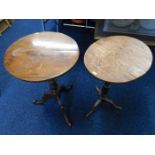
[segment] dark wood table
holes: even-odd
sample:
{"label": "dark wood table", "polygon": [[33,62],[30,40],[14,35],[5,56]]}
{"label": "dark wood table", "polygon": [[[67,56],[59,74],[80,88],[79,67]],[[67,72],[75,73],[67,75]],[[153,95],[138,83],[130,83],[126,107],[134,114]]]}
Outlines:
{"label": "dark wood table", "polygon": [[61,33],[55,32],[42,32],[38,33],[35,33],[24,37],[18,40],[11,45],[7,50],[4,59],[4,65],[7,71],[15,77],[19,79],[31,82],[35,82],[48,81],[50,85],[50,91],[44,94],[41,100],[35,100],[32,102],[38,105],[42,105],[51,97],[55,98],[60,106],[68,126],[71,126],[71,123],[64,109],[64,107],[60,99],[61,93],[64,91],[69,91],[71,88],[71,86],[58,86],[55,79],[56,78],[62,75],[71,69],[76,63],[78,59],[79,55],[79,49],[77,43],[73,39],[66,35]]}
{"label": "dark wood table", "polygon": [[94,76],[99,79],[105,81],[105,83],[102,89],[100,90],[97,86],[97,90],[98,92],[100,97],[96,102],[92,108],[86,115],[87,116],[88,116],[95,111],[98,106],[103,102],[109,103],[111,105],[115,108],[119,109],[123,109],[122,108],[106,97],[109,87],[111,83],[123,83],[127,82],[132,81],[142,76],[150,69],[152,62],[153,59],[151,51],[148,46],[141,41],[135,38],[126,36],[112,36],[110,37],[105,37],[101,39],[100,39],[91,45],[90,46],[87,50],[84,57],[84,63],[89,72]]}

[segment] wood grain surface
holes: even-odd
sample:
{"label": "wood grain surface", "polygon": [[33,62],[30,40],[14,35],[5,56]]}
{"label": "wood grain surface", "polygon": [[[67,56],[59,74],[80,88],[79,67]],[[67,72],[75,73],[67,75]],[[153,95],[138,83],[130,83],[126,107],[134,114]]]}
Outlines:
{"label": "wood grain surface", "polygon": [[122,83],[131,81],[136,79],[140,77],[146,73],[150,68],[152,63],[153,57],[151,51],[147,45],[146,45],[141,41],[137,39],[131,37],[125,36],[109,36],[111,37],[106,37],[99,40],[92,44],[87,50],[84,57],[84,61],[85,65],[89,72],[95,76],[96,77],[102,80],[113,83]]}
{"label": "wood grain surface", "polygon": [[18,40],[9,47],[6,52],[4,59],[4,65],[7,71],[11,74],[17,78],[28,81],[42,81],[55,78],[63,74],[69,70],[74,66],[78,59],[79,55],[79,49],[77,44],[73,39],[66,35],[61,33],[55,32],[41,32],[39,33],[35,33],[24,37]]}

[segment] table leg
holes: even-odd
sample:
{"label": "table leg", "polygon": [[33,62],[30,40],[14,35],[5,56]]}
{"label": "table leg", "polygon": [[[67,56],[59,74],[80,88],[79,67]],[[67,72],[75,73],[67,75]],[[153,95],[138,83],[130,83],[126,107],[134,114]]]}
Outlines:
{"label": "table leg", "polygon": [[123,107],[119,106],[116,104],[111,100],[105,96],[103,98],[102,96],[102,101],[107,103],[111,105],[113,107],[119,110],[123,109],[121,108]]}
{"label": "table leg", "polygon": [[64,106],[60,99],[60,97],[57,97],[57,100],[61,110],[63,114],[65,120],[69,127],[73,126],[72,125],[65,111]]}
{"label": "table leg", "polygon": [[86,117],[89,117],[92,113],[96,111],[97,107],[102,103],[102,100],[100,99],[98,99],[93,106],[91,110],[87,113],[86,112]]}
{"label": "table leg", "polygon": [[44,104],[48,99],[52,97],[52,96],[51,92],[47,92],[46,94],[45,92],[40,100],[33,100],[33,103],[37,105],[44,105]]}
{"label": "table leg", "polygon": [[48,99],[52,98],[56,99],[58,103],[63,114],[65,120],[68,126],[71,127],[72,124],[71,123],[66,113],[63,105],[60,98],[62,92],[67,92],[71,90],[72,86],[58,86],[58,85],[55,79],[53,79],[49,81],[50,91],[46,93],[44,93],[44,94],[40,100],[33,100],[33,103],[37,105],[44,105],[44,104]]}

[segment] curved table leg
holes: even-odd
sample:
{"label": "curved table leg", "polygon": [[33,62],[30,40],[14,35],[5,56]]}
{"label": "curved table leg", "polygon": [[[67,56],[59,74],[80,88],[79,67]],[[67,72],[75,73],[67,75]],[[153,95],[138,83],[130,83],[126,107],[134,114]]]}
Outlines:
{"label": "curved table leg", "polygon": [[102,103],[102,100],[100,99],[98,99],[93,106],[91,110],[87,113],[86,112],[86,117],[89,117],[92,113],[96,111],[97,107]]}
{"label": "curved table leg", "polygon": [[46,92],[48,93],[44,93],[44,94],[40,100],[35,99],[34,101],[33,99],[33,103],[37,105],[44,105],[47,100],[52,97],[52,96],[51,92]]}
{"label": "curved table leg", "polygon": [[60,99],[60,97],[57,97],[57,100],[61,110],[63,114],[65,120],[68,126],[71,127],[72,125],[72,124],[69,119],[65,111],[64,106]]}
{"label": "curved table leg", "polygon": [[72,89],[73,85],[69,85],[65,86],[63,85],[59,87],[59,91],[60,93],[63,92],[68,92]]}
{"label": "curved table leg", "polygon": [[107,103],[111,105],[113,107],[119,110],[122,110],[122,107],[117,105],[118,104],[116,104],[111,100],[105,96],[101,98],[103,99],[102,100]]}

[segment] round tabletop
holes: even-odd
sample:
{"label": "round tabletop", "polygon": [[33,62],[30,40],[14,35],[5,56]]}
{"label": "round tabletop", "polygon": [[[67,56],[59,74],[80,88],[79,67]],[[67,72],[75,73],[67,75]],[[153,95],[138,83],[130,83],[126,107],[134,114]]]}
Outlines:
{"label": "round tabletop", "polygon": [[18,40],[9,47],[6,52],[4,59],[4,65],[7,71],[17,78],[28,81],[42,81],[52,79],[57,77],[63,74],[69,70],[74,66],[78,59],[79,55],[79,49],[77,44],[73,39],[66,35],[61,33],[55,32],[38,32],[40,33],[35,33],[24,37]]}
{"label": "round tabletop", "polygon": [[102,80],[113,83],[122,83],[131,81],[136,79],[140,77],[146,73],[149,69],[151,66],[153,59],[153,57],[151,51],[148,46],[141,41],[132,37],[124,36],[112,36],[108,37],[102,38],[91,45],[90,46],[87,50],[84,57],[84,61],[85,65],[89,72],[95,76],[96,77]]}

